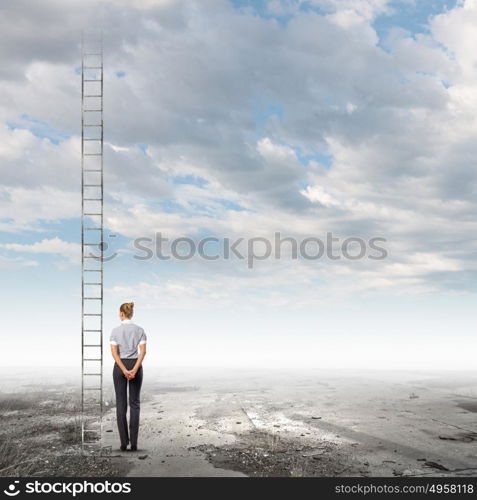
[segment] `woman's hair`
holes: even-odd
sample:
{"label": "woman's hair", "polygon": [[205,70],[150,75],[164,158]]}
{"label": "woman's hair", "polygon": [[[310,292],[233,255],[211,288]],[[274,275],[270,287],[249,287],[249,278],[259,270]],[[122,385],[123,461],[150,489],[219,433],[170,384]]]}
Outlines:
{"label": "woman's hair", "polygon": [[121,304],[120,308],[120,312],[122,312],[127,318],[131,318],[133,314],[134,310],[134,303],[132,302],[128,303],[125,303]]}

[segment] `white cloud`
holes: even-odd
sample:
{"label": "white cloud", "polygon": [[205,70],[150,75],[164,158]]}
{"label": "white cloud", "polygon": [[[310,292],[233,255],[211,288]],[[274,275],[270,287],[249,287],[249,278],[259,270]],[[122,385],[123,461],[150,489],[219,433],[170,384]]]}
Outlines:
{"label": "white cloud", "polygon": [[64,241],[57,237],[49,239],[44,239],[38,242],[31,244],[5,243],[0,245],[1,248],[21,253],[50,254],[65,258],[71,262],[76,264],[80,262],[81,250],[81,246],[78,244]]}
{"label": "white cloud", "polygon": [[308,186],[306,189],[299,191],[312,202],[317,202],[327,207],[336,206],[341,206],[341,203],[337,200],[322,187],[323,186],[316,185],[312,186]]}
{"label": "white cloud", "polygon": [[80,204],[80,196],[78,192],[72,192],[52,187],[39,187],[37,188],[9,187],[0,188],[0,212],[4,218],[15,220],[15,224],[5,224],[4,230],[14,231],[20,229],[35,230],[36,221],[51,221],[78,217]]}

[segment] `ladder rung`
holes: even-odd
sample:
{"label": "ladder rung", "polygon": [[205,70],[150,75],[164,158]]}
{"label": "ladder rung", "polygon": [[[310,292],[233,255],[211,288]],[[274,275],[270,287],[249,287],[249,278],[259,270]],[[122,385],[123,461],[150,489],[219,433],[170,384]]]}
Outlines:
{"label": "ladder rung", "polygon": [[83,53],[83,57],[88,56],[100,56],[103,54],[100,52],[98,53]]}
{"label": "ladder rung", "polygon": [[87,332],[100,332],[103,330],[97,329],[85,329],[82,331]]}
{"label": "ladder rung", "polygon": [[99,358],[84,358],[83,361],[100,361],[103,359]]}
{"label": "ladder rung", "polygon": [[83,198],[83,201],[101,201],[104,199],[102,198]]}
{"label": "ladder rung", "polygon": [[83,69],[102,69],[102,66],[83,66]]}
{"label": "ladder rung", "polygon": [[83,255],[83,259],[95,259],[99,260],[103,257],[100,255]]}
{"label": "ladder rung", "polygon": [[100,94],[90,94],[86,95],[83,95],[84,98],[100,98],[103,96]]}
{"label": "ladder rung", "polygon": [[100,282],[84,282],[83,285],[102,285],[102,283]]}
{"label": "ladder rung", "polygon": [[100,216],[104,214],[101,213],[83,213],[84,216]]}
{"label": "ladder rung", "polygon": [[84,172],[100,172],[103,170],[99,169],[83,169]]}
{"label": "ladder rung", "polygon": [[102,185],[100,184],[84,184],[84,187],[102,187]]}
{"label": "ladder rung", "polygon": [[100,376],[103,374],[101,373],[83,373],[83,376]]}
{"label": "ladder rung", "polygon": [[83,272],[98,272],[102,273],[104,271],[101,269],[83,269]]}
{"label": "ladder rung", "polygon": [[83,127],[102,127],[102,124],[83,124]]}
{"label": "ladder rung", "polygon": [[102,297],[83,297],[83,300],[102,300]]}
{"label": "ladder rung", "polygon": [[102,230],[102,228],[83,228],[83,230]]}
{"label": "ladder rung", "polygon": [[[87,316],[102,316],[102,314],[98,313],[85,313],[82,315]],[[88,346],[90,346],[89,344]]]}
{"label": "ladder rung", "polygon": [[101,344],[84,344],[83,347],[101,347]]}
{"label": "ladder rung", "polygon": [[99,79],[83,79],[84,82],[100,82],[103,80]]}
{"label": "ladder rung", "polygon": [[93,387],[84,387],[83,390],[97,390],[101,391],[102,390],[101,388]]}
{"label": "ladder rung", "polygon": [[84,110],[82,111],[85,112],[101,112],[103,111],[102,107],[101,109]]}
{"label": "ladder rung", "polygon": [[84,142],[89,141],[89,142],[92,141],[100,141],[103,139],[99,138],[100,139],[94,138],[96,139],[90,138],[83,138],[83,140]]}
{"label": "ladder rung", "polygon": [[83,243],[83,246],[93,246],[102,245],[102,242],[98,243]]}
{"label": "ladder rung", "polygon": [[102,153],[83,153],[83,156],[102,156]]}

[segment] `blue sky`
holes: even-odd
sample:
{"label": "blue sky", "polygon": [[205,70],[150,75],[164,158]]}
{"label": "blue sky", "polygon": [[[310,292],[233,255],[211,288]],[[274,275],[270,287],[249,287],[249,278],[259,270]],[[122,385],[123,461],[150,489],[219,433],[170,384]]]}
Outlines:
{"label": "blue sky", "polygon": [[420,33],[429,33],[429,20],[434,16],[455,8],[458,2],[457,0],[417,0],[412,2],[396,1],[398,2],[390,2],[392,13],[382,15],[378,16],[373,24],[379,37],[382,39],[386,37],[390,31],[396,28],[400,28],[406,30],[414,36]]}
{"label": "blue sky", "polygon": [[[335,367],[472,368],[475,285],[475,111],[477,107],[475,29],[477,6],[474,1],[294,0],[199,2],[138,1],[73,2],[60,6],[47,0],[41,11],[29,8],[27,0],[5,15],[23,31],[7,27],[1,35],[7,63],[1,73],[0,146],[0,264],[7,331],[20,333],[25,363],[78,364],[80,305],[79,243],[80,239],[80,120],[79,31],[97,14],[105,19],[105,222],[107,241],[119,256],[105,266],[105,339],[116,322],[119,303],[132,300],[137,303],[137,320],[152,334],[151,359],[163,364],[256,365]],[[159,232],[169,238],[272,238],[277,231],[298,241],[331,233],[341,239],[385,237],[388,256],[384,261],[338,261],[283,258],[258,261],[252,270],[241,259],[134,260],[134,238],[152,237]],[[13,350],[18,339],[11,333],[5,337],[5,347]],[[222,254],[220,243],[209,243],[208,252]],[[424,361],[414,354],[425,348],[430,351]],[[54,32],[55,44],[44,34]],[[470,349],[459,352],[463,341]]]}

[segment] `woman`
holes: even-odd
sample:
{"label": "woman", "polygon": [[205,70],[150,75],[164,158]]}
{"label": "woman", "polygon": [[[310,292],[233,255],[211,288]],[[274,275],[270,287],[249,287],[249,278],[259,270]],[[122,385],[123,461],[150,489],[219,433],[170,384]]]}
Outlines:
{"label": "woman", "polygon": [[[121,451],[126,451],[129,443],[131,444],[131,451],[137,451],[137,445],[139,425],[140,403],[140,393],[143,377],[142,362],[145,356],[147,338],[143,329],[132,322],[134,302],[121,304],[119,312],[119,316],[121,320],[121,325],[113,329],[110,338],[111,350],[115,363],[113,371],[113,376],[116,398],[116,409]],[[129,397],[130,415],[129,434],[126,415],[127,409],[127,390],[129,384]]]}

